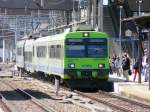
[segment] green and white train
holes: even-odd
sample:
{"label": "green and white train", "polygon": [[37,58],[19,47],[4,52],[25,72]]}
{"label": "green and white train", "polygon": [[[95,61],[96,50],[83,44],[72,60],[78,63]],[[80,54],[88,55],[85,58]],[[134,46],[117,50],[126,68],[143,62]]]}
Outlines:
{"label": "green and white train", "polygon": [[109,41],[108,43],[109,38],[107,34],[103,32],[90,31],[86,30],[84,31],[77,31],[60,34],[34,39],[25,39],[17,42],[17,55],[16,60],[17,66],[19,70],[28,72],[33,73],[41,73],[41,75],[47,75],[47,77],[51,79],[55,78],[59,79],[64,82],[65,82],[71,86],[76,87],[97,87],[102,84],[100,83],[102,82],[106,82],[109,76]]}

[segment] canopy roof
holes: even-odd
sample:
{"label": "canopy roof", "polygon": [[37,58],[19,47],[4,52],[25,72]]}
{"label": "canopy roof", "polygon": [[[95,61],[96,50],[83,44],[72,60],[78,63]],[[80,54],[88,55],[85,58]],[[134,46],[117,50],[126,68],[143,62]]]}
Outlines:
{"label": "canopy roof", "polygon": [[132,21],[136,22],[136,24],[142,28],[150,28],[150,14],[148,14],[146,15],[134,17],[131,17],[123,19],[122,22],[128,22]]}

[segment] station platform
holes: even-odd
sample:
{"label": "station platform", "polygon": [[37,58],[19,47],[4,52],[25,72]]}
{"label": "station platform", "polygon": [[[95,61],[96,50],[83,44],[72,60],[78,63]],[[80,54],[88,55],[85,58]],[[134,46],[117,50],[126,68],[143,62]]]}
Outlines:
{"label": "station platform", "polygon": [[123,77],[117,77],[116,74],[112,74],[114,75],[110,75],[110,79],[109,80],[114,82],[114,93],[116,93],[120,95],[135,99],[149,103],[150,103],[150,93],[149,86],[149,82],[144,82],[144,76],[142,76],[142,82],[140,83],[138,83],[137,79],[139,78],[137,77],[138,78],[134,81],[133,80],[133,75],[132,75],[129,77],[130,81],[128,82],[127,83]]}
{"label": "station platform", "polygon": [[14,68],[14,63],[10,63],[8,64],[4,63],[0,63],[0,78],[6,78],[4,77],[12,78],[12,76],[13,78],[12,71]]}
{"label": "station platform", "polygon": [[12,71],[0,71],[0,78],[12,78],[13,76],[11,72]]}

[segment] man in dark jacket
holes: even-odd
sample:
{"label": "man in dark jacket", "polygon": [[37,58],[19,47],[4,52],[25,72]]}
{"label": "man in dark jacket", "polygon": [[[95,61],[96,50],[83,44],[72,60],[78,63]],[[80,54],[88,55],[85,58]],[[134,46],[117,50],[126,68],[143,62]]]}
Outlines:
{"label": "man in dark jacket", "polygon": [[126,81],[129,81],[129,76],[130,64],[130,60],[128,56],[126,55],[128,54],[124,54],[122,62],[123,75],[126,79]]}

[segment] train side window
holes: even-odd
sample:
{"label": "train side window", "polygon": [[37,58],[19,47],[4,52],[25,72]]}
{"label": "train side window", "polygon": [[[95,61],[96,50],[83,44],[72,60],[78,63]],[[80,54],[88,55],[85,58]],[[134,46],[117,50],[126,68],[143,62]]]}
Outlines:
{"label": "train side window", "polygon": [[46,46],[38,46],[37,49],[37,57],[42,57],[40,58],[45,57],[46,57],[47,51],[47,50]]}
{"label": "train side window", "polygon": [[50,48],[50,57],[53,58],[54,58],[54,45],[51,45]]}
{"label": "train side window", "polygon": [[49,49],[48,53],[49,51],[49,58],[58,58],[56,59],[61,58],[61,45],[51,45],[51,47],[50,45],[48,49]]}
{"label": "train side window", "polygon": [[54,58],[57,58],[56,53],[56,45],[54,45],[54,51],[53,49]]}
{"label": "train side window", "polygon": [[31,62],[32,62],[32,52],[30,50],[28,53],[28,61]]}
{"label": "train side window", "polygon": [[51,46],[48,46],[48,53],[50,59],[51,57],[51,53],[50,55],[51,51]]}
{"label": "train side window", "polygon": [[60,51],[60,58],[62,59],[64,54],[63,49],[64,49],[63,46],[61,46]]}
{"label": "train side window", "polygon": [[58,52],[59,48],[59,45],[56,45],[56,56],[54,57],[59,58],[59,50]]}
{"label": "train side window", "polygon": [[33,58],[34,56],[34,45],[33,47]]}
{"label": "train side window", "polygon": [[40,55],[39,47],[36,48],[37,57],[41,56]]}
{"label": "train side window", "polygon": [[56,56],[59,60],[61,57],[60,58],[61,52],[61,45],[57,45]]}
{"label": "train side window", "polygon": [[26,57],[24,57],[26,62],[27,60],[27,53],[26,51],[24,56]]}
{"label": "train side window", "polygon": [[18,56],[21,56],[22,54],[22,47],[18,48],[17,47],[17,52]]}
{"label": "train side window", "polygon": [[32,62],[32,51],[25,51],[25,61]]}

